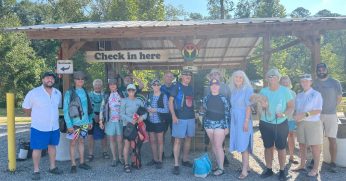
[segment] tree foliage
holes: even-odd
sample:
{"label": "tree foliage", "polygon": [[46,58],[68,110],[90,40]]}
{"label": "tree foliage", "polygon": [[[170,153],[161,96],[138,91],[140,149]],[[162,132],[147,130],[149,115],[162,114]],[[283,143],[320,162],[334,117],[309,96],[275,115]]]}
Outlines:
{"label": "tree foliage", "polygon": [[234,9],[234,2],[230,0],[208,0],[207,8],[210,16],[209,19],[228,19],[232,18],[231,13]]}

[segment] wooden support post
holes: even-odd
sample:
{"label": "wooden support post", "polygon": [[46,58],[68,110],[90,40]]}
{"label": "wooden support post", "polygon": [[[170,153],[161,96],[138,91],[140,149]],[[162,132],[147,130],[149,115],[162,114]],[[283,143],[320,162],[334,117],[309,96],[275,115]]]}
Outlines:
{"label": "wooden support post", "polygon": [[310,32],[302,33],[302,35],[298,36],[302,41],[307,48],[309,48],[309,49],[311,53],[311,73],[314,79],[316,78],[316,73],[315,69],[317,64],[320,63],[321,63],[321,57],[320,53],[321,49],[320,40],[321,39],[320,35],[321,34],[317,31],[313,32]]}
{"label": "wooden support post", "polygon": [[[85,41],[78,41],[76,42],[67,40],[63,40],[61,44],[61,50],[60,52],[61,54],[59,58],[60,58],[63,60],[69,60],[74,54],[75,53],[85,44]],[[65,93],[71,85],[71,75],[67,74],[63,74],[63,93]]]}
{"label": "wooden support post", "polygon": [[269,69],[269,65],[271,56],[271,51],[270,40],[270,36],[271,35],[267,34],[263,37],[263,83],[264,85],[262,86],[266,86],[267,85],[266,76],[265,78],[266,73]]}

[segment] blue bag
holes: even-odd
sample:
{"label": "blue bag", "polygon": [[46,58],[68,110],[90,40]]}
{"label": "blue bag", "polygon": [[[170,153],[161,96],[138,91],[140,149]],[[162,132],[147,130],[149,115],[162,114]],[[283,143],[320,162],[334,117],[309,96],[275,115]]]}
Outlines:
{"label": "blue bag", "polygon": [[194,176],[203,178],[207,177],[209,173],[210,173],[212,169],[212,165],[208,155],[207,153],[206,153],[195,159],[194,158],[193,171]]}

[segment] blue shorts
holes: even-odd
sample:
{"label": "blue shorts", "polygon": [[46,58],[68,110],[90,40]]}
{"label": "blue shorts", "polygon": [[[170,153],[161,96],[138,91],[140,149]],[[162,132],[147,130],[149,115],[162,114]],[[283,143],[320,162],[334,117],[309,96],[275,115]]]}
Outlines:
{"label": "blue shorts", "polygon": [[172,137],[178,138],[193,137],[195,136],[195,119],[180,119],[179,118],[178,123],[173,123],[172,126]]}
{"label": "blue shorts", "polygon": [[94,140],[100,140],[104,139],[105,135],[104,129],[103,131],[101,128],[100,128],[98,123],[95,123],[93,127],[93,133],[92,135]]}
{"label": "blue shorts", "polygon": [[123,125],[122,121],[117,122],[113,122],[109,121],[107,123],[106,121],[105,128],[105,132],[107,136],[122,136],[123,132]]}
{"label": "blue shorts", "polygon": [[289,131],[291,132],[296,130],[297,126],[296,121],[292,120],[290,120],[289,122],[288,120]]}
{"label": "blue shorts", "polygon": [[54,131],[50,131],[44,132],[46,131],[40,131],[34,128],[31,128],[30,139],[30,148],[34,150],[40,150],[47,149],[49,144],[50,145],[57,146],[59,143],[60,137],[60,133],[59,129],[58,129]]}
{"label": "blue shorts", "polygon": [[229,128],[229,123],[228,125],[227,121],[223,120],[214,121],[214,120],[205,119],[203,124],[205,129],[224,129]]}

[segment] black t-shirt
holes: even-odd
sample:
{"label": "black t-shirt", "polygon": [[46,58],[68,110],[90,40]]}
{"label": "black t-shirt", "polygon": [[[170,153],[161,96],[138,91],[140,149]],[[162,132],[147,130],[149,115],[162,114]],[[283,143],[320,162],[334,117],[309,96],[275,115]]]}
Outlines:
{"label": "black t-shirt", "polygon": [[208,100],[207,101],[207,107],[206,118],[210,120],[217,121],[221,120],[225,118],[225,109],[224,104],[219,95],[210,95]]}
{"label": "black t-shirt", "polygon": [[[180,86],[184,96],[183,97],[183,106],[181,109],[177,110],[175,110],[176,115],[178,119],[193,119],[195,118],[194,111],[194,103],[193,98],[194,95],[192,86],[185,86],[179,83],[178,83],[174,85],[170,91],[170,96],[175,98],[176,100],[175,96],[177,96],[178,92],[178,86]],[[181,85],[178,85],[179,84]]]}

